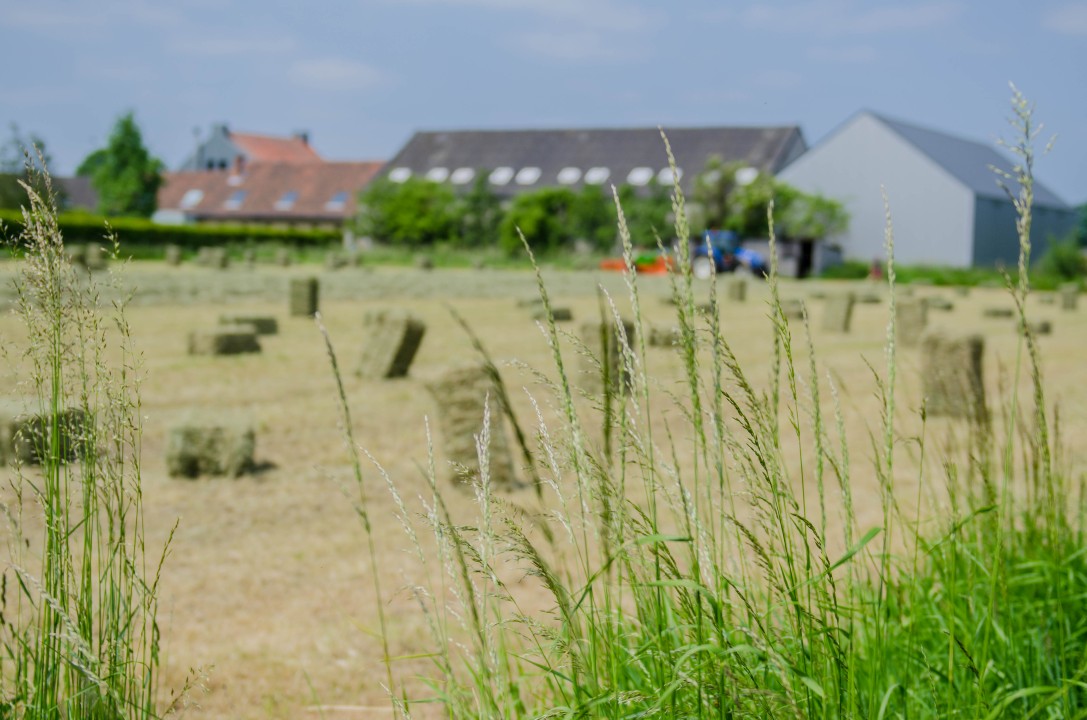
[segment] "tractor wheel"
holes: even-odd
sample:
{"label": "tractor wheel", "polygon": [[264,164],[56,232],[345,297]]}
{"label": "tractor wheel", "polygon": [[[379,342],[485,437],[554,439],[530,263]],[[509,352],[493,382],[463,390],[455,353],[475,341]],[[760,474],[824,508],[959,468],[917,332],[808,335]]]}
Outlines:
{"label": "tractor wheel", "polygon": [[702,280],[707,280],[712,276],[714,269],[713,262],[708,256],[699,256],[692,259],[691,264],[691,269],[693,277]]}

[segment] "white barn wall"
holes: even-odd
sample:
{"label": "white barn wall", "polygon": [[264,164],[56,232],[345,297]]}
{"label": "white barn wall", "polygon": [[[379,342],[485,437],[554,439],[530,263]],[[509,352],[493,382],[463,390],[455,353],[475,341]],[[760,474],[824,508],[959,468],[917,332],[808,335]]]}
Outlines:
{"label": "white barn wall", "polygon": [[804,191],[820,193],[844,203],[851,216],[848,232],[829,240],[840,245],[845,258],[866,261],[884,257],[885,214],[880,186],[886,187],[894,225],[896,261],[906,264],[933,264],[965,267],[972,264],[974,197],[970,190],[871,115],[861,114],[781,171],[778,178]]}

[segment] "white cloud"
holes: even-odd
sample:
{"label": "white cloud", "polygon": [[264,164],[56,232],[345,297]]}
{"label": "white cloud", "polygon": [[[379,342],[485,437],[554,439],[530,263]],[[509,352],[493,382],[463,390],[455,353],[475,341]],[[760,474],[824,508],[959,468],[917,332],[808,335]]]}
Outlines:
{"label": "white cloud", "polygon": [[369,65],[352,60],[340,58],[318,58],[296,62],[288,69],[288,77],[294,84],[309,89],[316,89],[326,91],[356,91],[370,89],[380,84],[385,79],[381,72]]}
{"label": "white cloud", "polygon": [[788,4],[762,4],[749,6],[740,16],[741,22],[748,27],[765,30],[832,36],[867,36],[890,32],[921,30],[948,25],[960,15],[964,9],[960,0],[932,0],[890,6],[872,7],[856,0],[807,0]]}
{"label": "white cloud", "polygon": [[1087,2],[1071,2],[1049,9],[1043,14],[1042,25],[1047,29],[1063,34],[1078,36],[1087,36]]}

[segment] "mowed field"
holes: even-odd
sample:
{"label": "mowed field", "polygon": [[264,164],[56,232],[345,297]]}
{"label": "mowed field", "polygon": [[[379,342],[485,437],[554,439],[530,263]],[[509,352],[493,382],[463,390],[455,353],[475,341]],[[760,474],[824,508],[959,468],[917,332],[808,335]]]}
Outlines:
{"label": "mowed field", "polygon": [[[530,393],[555,433],[560,433],[553,395],[531,370],[556,378],[547,339],[519,300],[536,296],[535,278],[529,271],[353,269],[332,273],[303,268],[217,271],[137,262],[123,271],[124,283],[136,290],[128,315],[142,360],[143,476],[149,548],[160,547],[178,522],[160,588],[165,688],[180,688],[193,673],[201,680],[184,717],[214,718],[382,717],[388,715],[371,579],[380,577],[394,656],[427,652],[426,626],[409,591],[418,567],[381,476],[365,459],[365,483],[378,545],[379,567],[371,567],[355,506],[358,499],[325,344],[313,320],[287,316],[287,279],[315,274],[321,281],[321,311],[340,360],[357,442],[384,467],[414,511],[426,489],[428,416],[441,480],[448,482],[435,406],[424,384],[450,368],[477,360],[471,343],[449,313],[451,307],[466,318],[501,368],[519,418],[529,429],[537,425]],[[885,374],[886,289],[876,288],[883,302],[856,305],[850,334],[822,331],[823,292],[871,290],[865,283],[782,281],[781,295],[808,300],[825,412],[834,412],[829,377],[837,387],[849,446],[858,525],[867,529],[883,522],[869,436],[881,433],[877,384],[868,365]],[[924,475],[919,466],[920,351],[902,347],[897,370],[896,494],[907,515],[937,513],[945,446],[963,430],[956,420],[928,419]],[[168,478],[164,455],[169,427],[192,409],[250,417],[257,430],[256,473],[239,478]],[[1084,466],[1074,441],[1087,431],[1087,384],[1083,370],[1087,308],[1073,313],[1031,297],[1029,315],[1053,322],[1053,334],[1039,338],[1050,402],[1059,403],[1063,438],[1073,441],[1064,460],[1072,469]],[[1013,305],[1002,289],[974,289],[964,298],[944,288],[915,288],[914,296],[939,295],[955,303],[952,311],[930,311],[930,326],[985,335],[986,395],[998,415],[1010,397],[1018,347],[1014,320],[983,317],[983,308]],[[410,311],[428,326],[408,378],[378,382],[354,376],[365,339],[361,322],[367,311],[392,307]],[[756,388],[767,388],[773,338],[765,284],[750,280],[747,302],[730,304],[719,291],[721,330]],[[229,357],[191,357],[186,352],[189,331],[214,325],[222,312],[274,315],[281,323],[278,335],[261,337],[263,353]],[[691,435],[672,396],[685,397],[680,358],[673,348],[652,347],[644,358],[652,386],[649,418],[657,443],[666,444],[669,430],[681,457]],[[559,326],[575,335],[580,324],[599,317],[598,287],[605,288],[625,317],[632,309],[622,275],[586,272],[544,272],[555,305],[571,308],[575,319]],[[8,352],[0,377],[0,395],[21,395],[17,360],[26,334],[10,306],[0,318],[0,338]],[[674,323],[667,278],[639,277],[641,308],[646,324]],[[810,380],[801,323],[792,323],[803,394]],[[470,492],[449,492],[453,513],[469,524],[475,512]],[[544,510],[533,488],[509,491],[507,501],[531,512]],[[562,349],[573,379],[582,371],[573,342],[564,339]],[[587,402],[581,405],[591,442],[599,443],[598,423]],[[798,448],[788,447],[798,493],[805,491]],[[547,599],[511,568],[511,578],[546,609]],[[5,289],[18,265],[0,265]],[[709,283],[700,283],[697,302],[708,300]],[[405,671],[426,670],[426,660],[416,660]],[[839,522],[840,511],[830,507],[830,523]]]}

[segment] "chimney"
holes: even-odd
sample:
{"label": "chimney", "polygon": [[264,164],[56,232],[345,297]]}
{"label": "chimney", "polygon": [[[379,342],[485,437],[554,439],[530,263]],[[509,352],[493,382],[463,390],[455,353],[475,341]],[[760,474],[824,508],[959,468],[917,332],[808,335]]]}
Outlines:
{"label": "chimney", "polygon": [[302,141],[303,144],[308,145],[309,143],[309,130],[300,130],[294,132],[294,137]]}
{"label": "chimney", "polygon": [[233,174],[237,176],[243,175],[245,170],[245,157],[241,153],[235,156],[233,163]]}

